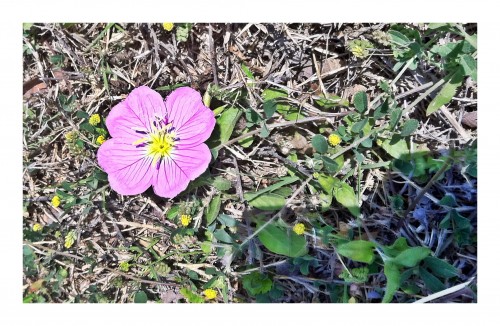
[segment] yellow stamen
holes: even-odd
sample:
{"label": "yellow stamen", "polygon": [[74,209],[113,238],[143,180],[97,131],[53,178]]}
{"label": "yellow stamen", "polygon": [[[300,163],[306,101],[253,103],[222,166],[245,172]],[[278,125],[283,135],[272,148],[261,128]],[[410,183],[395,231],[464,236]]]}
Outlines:
{"label": "yellow stamen", "polygon": [[172,124],[163,125],[160,121],[156,126],[153,123],[151,126],[151,130],[148,136],[139,139],[133,142],[132,145],[137,146],[143,144],[146,148],[146,155],[147,155],[153,158],[152,163],[154,166],[160,160],[171,155],[171,153],[175,146],[176,141],[175,134],[172,129]]}

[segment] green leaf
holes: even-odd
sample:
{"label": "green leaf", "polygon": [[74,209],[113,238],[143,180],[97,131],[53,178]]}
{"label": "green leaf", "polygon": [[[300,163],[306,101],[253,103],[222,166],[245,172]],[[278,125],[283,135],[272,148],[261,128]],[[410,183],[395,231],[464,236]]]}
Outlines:
{"label": "green leaf", "polygon": [[255,80],[255,78],[253,74],[250,70],[246,65],[242,63],[241,66],[241,68],[242,70],[249,79]]}
{"label": "green leaf", "polygon": [[458,230],[462,229],[466,230],[470,230],[471,226],[470,221],[466,218],[458,213],[455,209],[452,209],[443,219],[440,223],[439,226],[441,228],[448,228],[452,226],[454,230]]}
{"label": "green leaf", "polygon": [[355,193],[353,188],[345,182],[341,182],[339,186],[335,186],[333,189],[333,195],[336,200],[343,206],[347,208],[355,217],[360,217],[360,209],[356,194]]}
{"label": "green leaf", "polygon": [[394,243],[390,246],[382,246],[382,248],[385,254],[392,257],[396,257],[398,255],[402,252],[409,248],[406,238],[401,237],[394,241]]}
{"label": "green leaf", "polygon": [[323,174],[318,174],[317,177],[318,182],[323,190],[327,193],[327,194],[332,195],[334,186],[335,186],[336,180],[338,183],[338,178],[333,178],[332,176]]}
{"label": "green leaf", "polygon": [[[285,229],[277,225],[277,223],[271,223],[264,228],[258,235],[259,239],[266,248],[272,252],[290,257],[299,257],[305,255],[308,251],[306,239],[303,235],[298,235],[290,229]],[[257,228],[259,228],[264,223],[257,223]]]}
{"label": "green leaf", "polygon": [[168,219],[171,220],[175,219],[178,215],[179,210],[179,206],[172,206],[167,212],[166,214]]}
{"label": "green leaf", "polygon": [[477,81],[477,62],[472,56],[468,54],[465,54],[460,56],[460,65],[463,67],[465,75],[471,76],[471,78],[475,81]]}
{"label": "green leaf", "polygon": [[279,105],[276,99],[289,96],[288,95],[285,91],[284,91],[280,89],[275,89],[271,88],[264,90],[262,93],[262,97],[264,101],[263,107],[266,117],[269,118],[275,113]]}
{"label": "green leaf", "polygon": [[134,298],[134,303],[147,303],[147,294],[143,291],[139,291],[135,293]]}
{"label": "green leaf", "polygon": [[232,238],[225,230],[221,229],[216,229],[213,234],[216,239],[222,242],[227,243],[233,243],[233,239]]}
{"label": "green leaf", "polygon": [[441,259],[431,256],[424,258],[424,266],[431,270],[434,275],[444,278],[449,278],[459,276],[459,270],[452,265],[445,261]]}
{"label": "green leaf", "polygon": [[271,192],[280,188],[284,186],[300,180],[300,178],[296,177],[283,177],[281,181],[260,190],[256,192],[250,193],[245,193],[244,195],[244,199],[248,201],[250,201],[263,194],[269,192]]}
{"label": "green leaf", "polygon": [[326,153],[328,150],[328,143],[325,137],[321,135],[317,134],[313,136],[311,141],[312,145],[317,152],[320,153]]}
{"label": "green leaf", "polygon": [[262,210],[273,211],[281,209],[285,204],[286,202],[285,197],[275,194],[271,193],[269,194],[263,194],[259,196],[254,198],[253,200],[249,200],[248,202],[251,206]]}
{"label": "green leaf", "polygon": [[358,112],[363,113],[368,107],[368,101],[366,92],[359,92],[354,95],[353,100],[355,108]]}
{"label": "green leaf", "polygon": [[95,130],[94,126],[90,125],[88,122],[84,122],[80,124],[80,130],[84,130],[92,134],[96,131]]}
{"label": "green leaf", "polygon": [[398,194],[394,196],[389,196],[389,199],[391,204],[391,208],[394,210],[402,210],[404,205],[404,200],[402,196]]}
{"label": "green leaf", "polygon": [[211,201],[208,206],[206,214],[207,226],[213,223],[219,213],[221,205],[221,196],[220,194],[214,197],[213,197]]}
{"label": "green leaf", "polygon": [[267,126],[264,120],[263,122],[262,120],[261,125],[261,130],[260,134],[259,134],[261,138],[267,138],[269,136],[270,132],[270,131]]}
{"label": "green leaf", "polygon": [[220,214],[217,218],[221,223],[229,227],[233,227],[237,225],[237,220],[235,219],[231,216],[224,214]]}
{"label": "green leaf", "polygon": [[[238,144],[244,148],[246,148],[250,147],[253,143],[255,139],[254,135],[249,137],[245,138],[238,141]],[[250,130],[249,128],[245,128],[241,133],[243,135],[249,132]]]}
{"label": "green leaf", "polygon": [[387,139],[382,142],[381,146],[388,154],[397,159],[402,159],[406,156],[409,155],[409,150],[408,145],[405,139],[401,138],[396,135],[394,135],[392,139]]}
{"label": "green leaf", "polygon": [[407,36],[400,32],[392,29],[388,31],[388,33],[391,39],[391,42],[398,46],[402,47],[407,46],[412,42]]}
{"label": "green leaf", "polygon": [[458,205],[456,201],[455,196],[452,194],[446,194],[439,202],[438,204],[444,206],[453,207],[457,207]]}
{"label": "green leaf", "polygon": [[88,113],[84,111],[80,110],[79,110],[77,111],[76,112],[76,116],[81,119],[88,119],[89,117]]}
{"label": "green leaf", "polygon": [[271,279],[265,274],[262,274],[255,271],[242,277],[242,284],[244,289],[249,292],[250,296],[255,296],[259,294],[267,293],[271,290],[273,283]]}
{"label": "green leaf", "polygon": [[230,189],[231,187],[231,182],[223,177],[217,176],[216,178],[215,176],[213,183],[212,183],[214,187],[220,191],[226,191]]}
{"label": "green leaf", "polygon": [[399,121],[401,117],[402,113],[402,109],[400,108],[396,108],[391,112],[389,126],[392,131],[395,128]]}
{"label": "green leaf", "polygon": [[354,240],[337,246],[337,252],[341,255],[346,257],[354,261],[361,262],[369,264],[373,263],[375,256],[373,250],[375,246],[372,242],[363,240]]}
{"label": "green leaf", "polygon": [[339,165],[336,161],[337,160],[332,160],[332,159],[328,157],[323,155],[321,158],[323,162],[324,166],[327,171],[331,173],[335,173],[340,170],[342,166]]}
{"label": "green leaf", "polygon": [[351,126],[351,131],[354,133],[359,133],[365,126],[368,121],[368,118],[365,118],[360,121],[355,123],[354,123],[352,127]]}
{"label": "green leaf", "polygon": [[227,142],[230,138],[233,132],[235,126],[238,120],[241,115],[241,111],[239,109],[232,107],[228,107],[230,108],[226,108],[219,118],[217,120],[217,124],[220,128],[220,142],[222,143]]}
{"label": "green leaf", "polygon": [[181,288],[179,292],[180,292],[189,303],[203,303],[204,301],[203,297],[195,293],[194,293],[187,288]]}
{"label": "green leaf", "polygon": [[428,116],[438,110],[444,105],[450,102],[452,98],[456,93],[457,88],[461,85],[465,74],[463,68],[459,67],[456,71],[446,78],[447,81],[440,91],[427,107],[426,114]]}
{"label": "green leaf", "polygon": [[414,131],[418,129],[419,124],[418,120],[414,119],[408,119],[404,124],[401,131],[401,136],[404,137],[411,135]]}
{"label": "green leaf", "polygon": [[278,189],[272,192],[275,194],[280,195],[284,197],[286,197],[290,196],[293,192],[292,188],[288,187],[283,187]]}
{"label": "green leaf", "polygon": [[430,254],[430,249],[423,247],[412,247],[402,252],[398,255],[392,260],[393,263],[407,267],[414,267]]}
{"label": "green leaf", "polygon": [[385,292],[384,296],[381,303],[388,303],[392,301],[394,295],[400,286],[401,278],[401,274],[398,266],[390,262],[386,262],[384,266],[384,273],[387,280]]}
{"label": "green leaf", "polygon": [[440,280],[429,272],[424,268],[420,267],[418,271],[421,278],[428,289],[432,292],[438,292],[444,290],[446,287]]}
{"label": "green leaf", "polygon": [[375,120],[379,119],[383,117],[389,113],[389,108],[388,99],[386,99],[380,106],[376,108],[373,114],[373,116]]}

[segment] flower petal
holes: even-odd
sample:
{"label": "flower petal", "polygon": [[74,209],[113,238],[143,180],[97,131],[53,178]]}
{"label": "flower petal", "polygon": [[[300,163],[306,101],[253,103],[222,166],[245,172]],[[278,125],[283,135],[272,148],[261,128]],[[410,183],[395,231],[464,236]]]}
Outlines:
{"label": "flower petal", "polygon": [[126,99],[112,108],[106,120],[106,125],[111,136],[131,139],[133,141],[143,137],[141,134],[134,130],[150,131],[153,120],[155,116],[162,118],[166,115],[166,111],[165,104],[160,94],[146,86],[142,86],[133,90]]}
{"label": "flower petal", "polygon": [[154,191],[157,195],[168,198],[172,198],[176,196],[181,192],[186,189],[190,181],[194,180],[206,170],[211,159],[210,151],[207,145],[203,143],[193,146],[193,147],[175,151],[170,158],[162,161],[158,170],[158,173],[154,175],[152,183]]}
{"label": "flower petal", "polygon": [[213,112],[203,104],[201,96],[197,91],[189,87],[182,87],[177,89],[168,96],[165,102],[168,113],[168,120],[171,121],[175,128],[176,136],[180,138],[179,147],[190,147],[203,142],[209,138],[215,125],[215,118]]}
{"label": "flower petal", "polygon": [[152,159],[145,156],[145,150],[142,148],[137,148],[126,139],[120,138],[111,138],[102,144],[99,148],[97,154],[98,162],[102,169],[108,174],[108,178],[111,188],[120,194],[125,195],[134,195],[139,194],[148,189],[153,178],[153,172]]}

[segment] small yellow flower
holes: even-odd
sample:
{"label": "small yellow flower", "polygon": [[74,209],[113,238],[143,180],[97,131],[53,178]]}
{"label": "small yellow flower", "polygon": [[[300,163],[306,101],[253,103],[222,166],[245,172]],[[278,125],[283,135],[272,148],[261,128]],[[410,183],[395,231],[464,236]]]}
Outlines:
{"label": "small yellow flower", "polygon": [[66,140],[70,141],[71,142],[72,142],[78,139],[78,133],[75,131],[69,131],[71,132],[67,132],[65,135]]}
{"label": "small yellow flower", "polygon": [[203,291],[204,294],[207,300],[211,300],[216,298],[217,296],[217,292],[215,290],[211,289],[207,289]]}
{"label": "small yellow flower", "polygon": [[104,136],[102,135],[101,135],[96,139],[96,143],[99,145],[102,145],[106,140]]}
{"label": "small yellow flower", "polygon": [[65,237],[65,242],[64,247],[69,249],[74,243],[77,237],[75,230],[72,230],[68,232],[68,233]]}
{"label": "small yellow flower", "polygon": [[51,200],[51,202],[54,207],[58,207],[60,205],[61,201],[60,202],[60,197],[56,195],[57,196],[54,196]]}
{"label": "small yellow flower", "polygon": [[336,134],[332,134],[328,137],[328,141],[331,146],[337,146],[341,141],[342,140],[341,137]]}
{"label": "small yellow flower", "polygon": [[170,32],[170,30],[171,32],[174,26],[174,24],[172,23],[166,22],[168,23],[163,23],[163,27],[165,30]]}
{"label": "small yellow flower", "polygon": [[298,223],[294,225],[293,230],[297,235],[301,235],[304,234],[305,230],[305,225],[302,223]]}
{"label": "small yellow flower", "polygon": [[41,224],[37,223],[35,224],[34,224],[32,228],[34,230],[32,231],[38,232],[42,230],[43,228],[43,226]]}
{"label": "small yellow flower", "polygon": [[190,223],[192,219],[190,215],[182,215],[181,218],[181,222],[182,226],[187,227]]}
{"label": "small yellow flower", "polygon": [[101,119],[99,115],[100,114],[93,114],[89,119],[89,123],[93,126],[95,126],[100,123]]}

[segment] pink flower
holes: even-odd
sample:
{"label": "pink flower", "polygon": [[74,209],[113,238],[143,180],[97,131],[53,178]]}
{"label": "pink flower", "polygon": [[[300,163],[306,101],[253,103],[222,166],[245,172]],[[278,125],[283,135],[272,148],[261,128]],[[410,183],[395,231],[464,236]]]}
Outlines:
{"label": "pink flower", "polygon": [[195,179],[207,169],[211,156],[209,148],[203,142],[209,138],[215,125],[214,113],[203,104],[200,94],[192,88],[184,87],[176,89],[163,101],[160,94],[146,86],[142,86],[133,90],[125,100],[113,107],[106,120],[106,125],[112,138],[103,143],[97,153],[98,163],[107,174],[111,188],[122,195],[135,195],[144,192],[152,185],[155,193],[161,197],[173,198],[185,189],[190,181]]}

